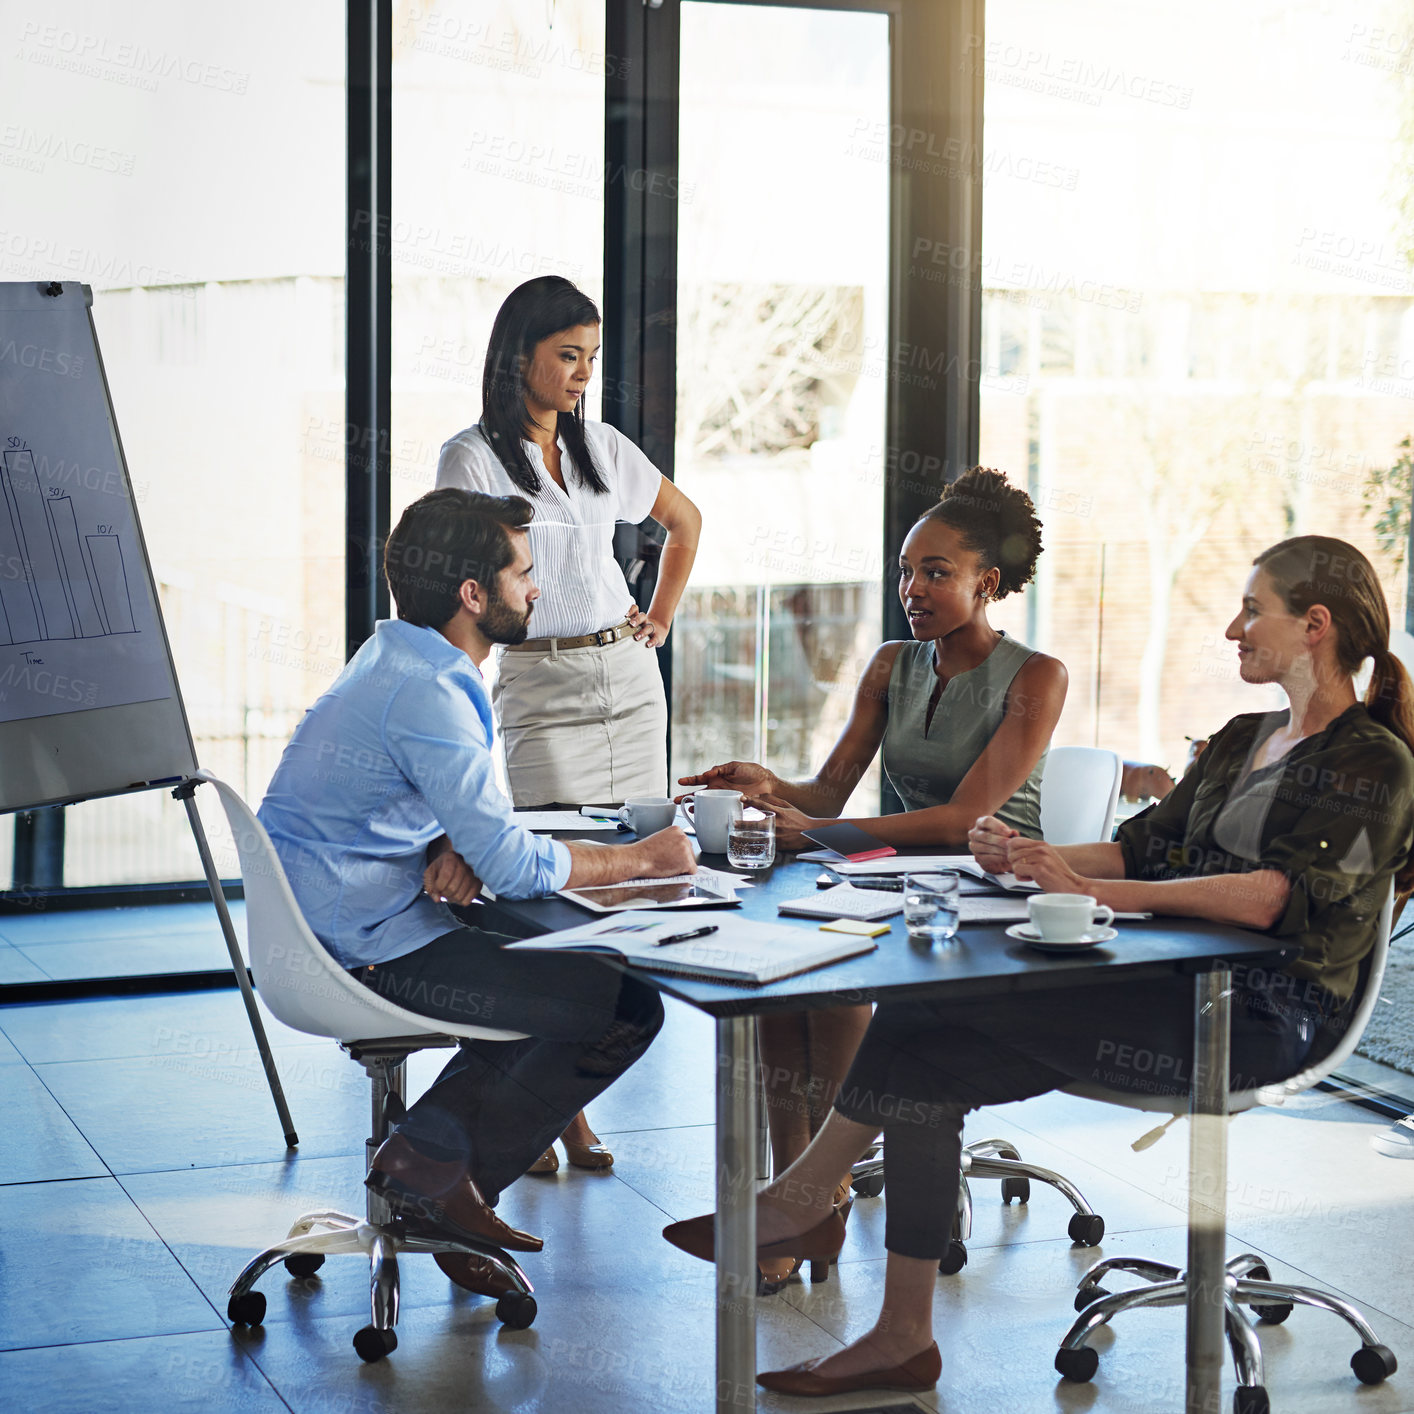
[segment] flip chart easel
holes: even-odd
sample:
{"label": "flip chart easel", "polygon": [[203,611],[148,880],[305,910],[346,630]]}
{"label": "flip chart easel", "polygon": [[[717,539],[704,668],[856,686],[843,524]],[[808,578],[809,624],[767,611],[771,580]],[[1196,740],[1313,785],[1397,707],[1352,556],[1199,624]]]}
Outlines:
{"label": "flip chart easel", "polygon": [[288,1147],[298,1141],[194,797],[199,769],[144,542],[92,318],[92,290],[82,283],[0,282],[0,814],[168,787],[183,803]]}

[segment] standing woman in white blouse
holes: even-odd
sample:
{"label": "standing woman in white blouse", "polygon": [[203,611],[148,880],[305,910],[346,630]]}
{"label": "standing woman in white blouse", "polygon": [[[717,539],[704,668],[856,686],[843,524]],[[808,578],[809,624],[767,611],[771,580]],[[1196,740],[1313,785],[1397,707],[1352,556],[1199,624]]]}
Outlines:
{"label": "standing woman in white blouse", "polygon": [[[492,696],[503,736],[511,794],[516,807],[619,802],[632,794],[667,794],[667,706],[654,650],[665,642],[695,557],[702,518],[694,504],[661,474],[633,443],[610,425],[585,420],[582,403],[600,345],[600,315],[595,303],[566,278],[545,275],[512,290],[496,316],[485,361],[482,418],[443,445],[435,484],[530,499],[536,513],[528,529],[535,578],[541,592],[529,629],[534,637],[503,652]],[[616,521],[638,523],[650,516],[667,531],[653,600],[645,613],[634,601],[612,549]]]}

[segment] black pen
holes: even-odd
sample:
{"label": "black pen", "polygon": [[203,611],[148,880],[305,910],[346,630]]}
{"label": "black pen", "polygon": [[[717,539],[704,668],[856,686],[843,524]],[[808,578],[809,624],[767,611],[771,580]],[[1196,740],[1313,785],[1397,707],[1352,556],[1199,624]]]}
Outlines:
{"label": "black pen", "polygon": [[670,944],[694,939],[712,934],[719,931],[719,925],[709,925],[685,933],[669,936],[656,941],[653,946],[658,947]]}
{"label": "black pen", "polygon": [[903,879],[899,876],[843,876],[841,881],[849,884],[854,887],[880,890],[901,891],[904,886]]}

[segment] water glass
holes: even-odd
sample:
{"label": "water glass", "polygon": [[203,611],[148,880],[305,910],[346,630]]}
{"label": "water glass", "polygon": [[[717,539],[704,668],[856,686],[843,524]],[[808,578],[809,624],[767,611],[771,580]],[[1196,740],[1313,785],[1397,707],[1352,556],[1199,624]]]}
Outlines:
{"label": "water glass", "polygon": [[736,868],[757,869],[769,867],[775,860],[775,816],[766,815],[758,817],[744,816],[732,821],[728,827],[727,856],[729,864]]}
{"label": "water glass", "polygon": [[911,940],[932,945],[946,942],[955,936],[958,928],[960,887],[958,874],[952,870],[904,875],[903,906],[905,924]]}

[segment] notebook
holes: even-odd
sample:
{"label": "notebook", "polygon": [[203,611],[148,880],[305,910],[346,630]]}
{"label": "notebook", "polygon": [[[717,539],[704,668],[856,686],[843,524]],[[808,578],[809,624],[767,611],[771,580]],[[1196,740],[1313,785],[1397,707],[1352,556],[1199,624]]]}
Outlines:
{"label": "notebook", "polygon": [[902,893],[857,888],[848,883],[841,883],[807,896],[782,902],[778,906],[778,911],[786,915],[813,918],[876,921],[902,912]]}
{"label": "notebook", "polygon": [[817,825],[802,831],[804,837],[819,845],[836,857],[854,861],[859,861],[895,855],[894,849],[857,826],[847,822],[834,822]]}
{"label": "notebook", "polygon": [[532,831],[600,831],[615,832],[618,828],[617,813],[610,817],[587,817],[577,811],[535,810],[519,810],[512,813],[512,822]]}
{"label": "notebook", "polygon": [[596,951],[608,952],[652,971],[746,986],[760,985],[816,969],[878,948],[871,938],[831,935],[788,925],[758,922],[736,915],[716,915],[707,934],[664,944],[666,938],[697,931],[697,918],[636,912],[630,916],[603,917],[582,926],[508,944],[512,949]]}
{"label": "notebook", "polygon": [[984,871],[973,856],[968,854],[923,856],[897,856],[857,863],[848,861],[830,865],[833,871],[844,876],[919,873],[942,870],[952,870],[974,876],[1008,892],[1040,891],[1040,886],[1031,881],[1019,881],[1012,873],[992,874]]}

